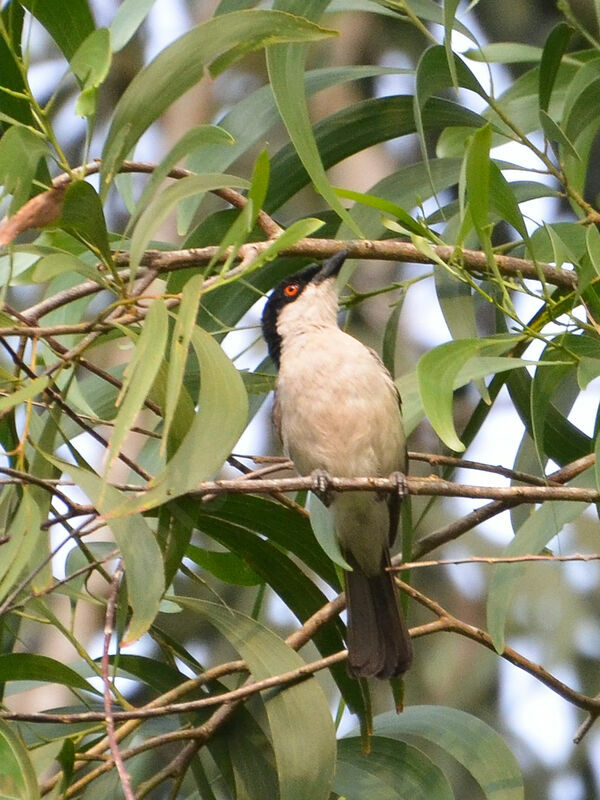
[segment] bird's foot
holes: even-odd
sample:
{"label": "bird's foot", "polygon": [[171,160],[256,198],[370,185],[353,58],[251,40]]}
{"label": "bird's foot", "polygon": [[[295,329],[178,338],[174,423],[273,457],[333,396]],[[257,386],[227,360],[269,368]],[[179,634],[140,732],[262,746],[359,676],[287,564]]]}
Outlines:
{"label": "bird's foot", "polygon": [[397,497],[401,499],[405,497],[409,494],[407,478],[405,474],[399,471],[397,471],[390,474],[389,479],[394,484],[396,492]]}
{"label": "bird's foot", "polygon": [[316,469],[310,474],[313,482],[312,490],[319,498],[325,506],[329,506],[333,498],[331,489],[332,477],[325,469]]}

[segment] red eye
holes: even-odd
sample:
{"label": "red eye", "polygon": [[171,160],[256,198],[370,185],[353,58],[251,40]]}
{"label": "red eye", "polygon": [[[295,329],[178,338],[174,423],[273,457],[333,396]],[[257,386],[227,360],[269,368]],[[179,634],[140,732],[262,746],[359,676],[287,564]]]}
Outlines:
{"label": "red eye", "polygon": [[284,289],[284,294],[290,298],[294,297],[298,294],[299,288],[299,284],[294,283],[287,285]]}

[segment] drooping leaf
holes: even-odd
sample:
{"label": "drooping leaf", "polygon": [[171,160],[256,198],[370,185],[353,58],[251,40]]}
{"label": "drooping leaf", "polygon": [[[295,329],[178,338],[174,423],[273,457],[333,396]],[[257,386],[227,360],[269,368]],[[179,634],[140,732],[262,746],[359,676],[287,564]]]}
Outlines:
{"label": "drooping leaf", "polygon": [[[335,734],[326,696],[314,678],[292,686],[266,695],[264,701],[270,728],[278,773],[280,797],[298,800],[329,800],[335,766]],[[253,678],[259,680],[298,668],[304,663],[303,659],[286,645],[271,631],[255,621],[229,608],[191,598],[177,596],[173,599],[185,608],[209,621],[230,643],[247,663]]]}
{"label": "drooping leaf", "polygon": [[561,22],[553,28],[546,41],[541,58],[539,74],[539,102],[540,110],[547,112],[549,107],[551,97],[560,64],[573,32],[572,28],[565,22]]}
{"label": "drooping leaf", "polygon": [[463,765],[479,785],[486,800],[524,800],[523,780],[517,761],[499,734],[485,723],[475,717],[460,710],[448,707],[423,705],[405,708],[403,714],[386,713],[375,717],[374,731],[376,735],[404,739],[406,735],[422,738],[440,747]]}
{"label": "drooping leaf", "polygon": [[332,33],[301,18],[275,11],[252,10],[234,12],[228,15],[226,25],[221,17],[213,18],[197,26],[168,46],[144,69],[131,82],[117,104],[103,150],[102,163],[102,186],[106,187],[118,170],[122,161],[148,127],[176,100],[203,77],[205,70],[216,58],[243,43],[245,53],[275,42],[302,40],[315,41],[329,37]]}
{"label": "drooping leaf", "polygon": [[380,736],[374,736],[369,739],[370,752],[365,754],[362,741],[359,737],[345,738],[338,741],[338,756],[334,790],[348,800],[404,800],[409,797],[413,800],[454,800],[454,795],[447,779],[440,768],[424,753],[409,744]]}
{"label": "drooping leaf", "polygon": [[132,234],[130,252],[130,264],[132,279],[141,260],[144,251],[153,233],[167,217],[177,204],[186,198],[215,189],[226,188],[247,189],[249,185],[247,181],[232,175],[222,174],[208,174],[200,176],[189,176],[168,187],[148,204],[139,218]]}
{"label": "drooping leaf", "polygon": [[66,231],[81,241],[107,264],[112,264],[112,257],[105,218],[101,202],[97,193],[91,185],[85,181],[79,180],[70,184],[65,193],[59,225]]}
{"label": "drooping leaf", "polygon": [[122,387],[117,403],[119,408],[106,457],[105,473],[106,477],[146,400],[163,360],[168,331],[168,314],[164,301],[160,298],[153,301],[146,316],[141,334],[137,340],[133,356],[124,373]]}
{"label": "drooping leaf", "polygon": [[92,116],[96,110],[97,89],[103,83],[109,70],[111,62],[110,34],[107,28],[100,28],[93,31],[78,48],[70,62],[71,69],[79,81],[81,88],[81,94],[77,101],[76,112],[84,117]]}
{"label": "drooping leaf", "polygon": [[87,0],[69,0],[68,4],[59,0],[45,0],[41,2],[37,0],[20,0],[21,4],[43,25],[63,53],[66,59],[70,60],[86,38],[94,29],[94,21]]}
{"label": "drooping leaf", "polygon": [[154,4],[155,0],[124,0],[117,9],[110,26],[110,32],[111,44],[113,52],[118,52],[126,45],[141,25]]}
{"label": "drooping leaf", "polygon": [[29,128],[16,126],[8,129],[0,140],[0,183],[6,192],[13,195],[10,210],[12,214],[28,200],[32,192],[32,183],[36,175],[40,161],[49,155],[48,145],[41,136]]}
{"label": "drooping leaf", "polygon": [[[530,554],[538,554],[559,531],[567,524],[580,516],[587,507],[588,503],[574,502],[547,501],[530,515],[515,533],[515,537],[504,551],[503,555],[510,558]],[[498,564],[493,571],[488,592],[487,607],[487,626],[497,652],[502,652],[505,645],[505,626],[511,602],[528,566],[526,563]],[[568,485],[590,489],[595,487],[595,472],[591,468]]]}
{"label": "drooping leaf", "polygon": [[60,684],[65,686],[88,691],[98,694],[100,693],[74,670],[61,662],[44,655],[33,653],[11,653],[7,654],[0,654],[0,683],[15,681],[36,681]]}
{"label": "drooping leaf", "polygon": [[37,778],[27,750],[24,745],[22,740],[7,722],[0,720],[0,763],[3,767],[0,771],[0,795],[7,800],[38,800],[40,796]]}
{"label": "drooping leaf", "polygon": [[[164,572],[161,552],[154,533],[140,514],[133,514],[128,516],[111,519],[108,524],[118,546],[125,570],[128,603],[131,607],[132,613],[127,631],[125,645],[140,638],[148,629],[157,615],[164,590]],[[72,477],[98,509],[101,516],[108,517],[113,509],[123,504],[124,498],[120,491],[109,485],[99,476],[88,470],[46,454],[47,459]]]}

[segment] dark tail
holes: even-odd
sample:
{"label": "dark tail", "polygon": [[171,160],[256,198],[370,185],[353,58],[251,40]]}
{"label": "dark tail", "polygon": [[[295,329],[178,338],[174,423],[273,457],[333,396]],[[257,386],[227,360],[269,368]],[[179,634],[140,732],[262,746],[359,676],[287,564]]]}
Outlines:
{"label": "dark tail", "polygon": [[351,556],[344,555],[354,570],[345,572],[346,598],[348,618],[347,634],[348,656],[348,670],[353,677],[376,677],[384,679],[401,675],[409,668],[412,660],[412,647],[406,624],[399,606],[397,591],[392,574],[384,569],[389,563],[389,554],[385,553],[381,574],[368,577]]}

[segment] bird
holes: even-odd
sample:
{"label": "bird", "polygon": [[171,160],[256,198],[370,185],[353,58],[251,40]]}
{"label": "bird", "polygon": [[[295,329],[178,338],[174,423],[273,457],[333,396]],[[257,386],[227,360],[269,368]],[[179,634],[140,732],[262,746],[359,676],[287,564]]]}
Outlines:
{"label": "bird", "polygon": [[[273,408],[273,421],[286,453],[301,476],[313,476],[316,492],[329,505],[340,550],[351,570],[344,570],[347,616],[348,671],[352,677],[389,679],[404,674],[412,662],[412,646],[390,566],[390,548],[396,536],[407,465],[406,445],[399,394],[391,376],[376,352],[339,328],[337,320],[338,308],[337,276],[349,252],[343,249],[320,264],[311,265],[278,283],[266,302],[261,318],[263,336],[270,356],[278,370]],[[328,492],[329,477],[366,477],[395,477],[399,491],[380,496],[373,492]]]}

